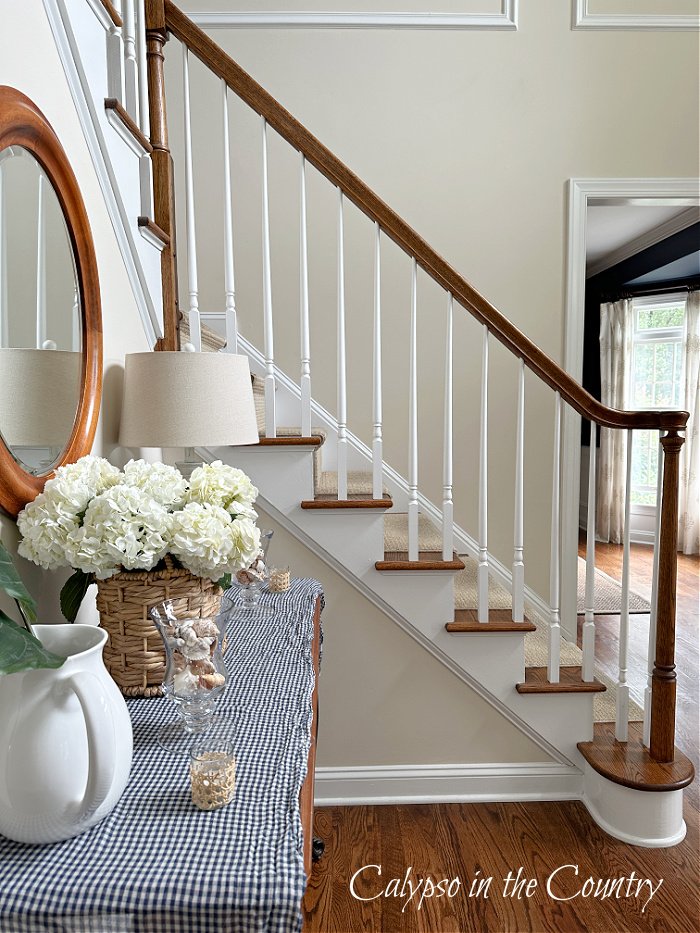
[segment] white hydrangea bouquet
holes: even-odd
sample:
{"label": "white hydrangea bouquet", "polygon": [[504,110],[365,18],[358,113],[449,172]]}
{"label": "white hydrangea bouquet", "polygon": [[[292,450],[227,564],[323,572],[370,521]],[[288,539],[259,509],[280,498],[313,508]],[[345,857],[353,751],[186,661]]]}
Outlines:
{"label": "white hydrangea bouquet", "polygon": [[90,582],[104,580],[124,571],[150,571],[162,566],[166,557],[197,577],[209,579],[226,589],[233,574],[252,565],[260,550],[260,535],[253,506],[258,493],[246,473],[218,461],[195,468],[188,482],[177,469],[159,462],[131,461],[121,471],[102,458],[87,455],[71,465],[59,467],[44,489],[17,517],[21,540],[18,553],[47,570],[69,567],[76,569],[61,592],[61,608],[66,618],[73,622]]}

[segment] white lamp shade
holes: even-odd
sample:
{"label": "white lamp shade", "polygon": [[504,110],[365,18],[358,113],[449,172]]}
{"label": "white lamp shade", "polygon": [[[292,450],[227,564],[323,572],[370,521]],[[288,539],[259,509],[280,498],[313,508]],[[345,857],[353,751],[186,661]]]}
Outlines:
{"label": "white lamp shade", "polygon": [[1,348],[0,353],[0,432],[8,447],[64,447],[70,437],[74,423],[80,395],[82,354],[78,352],[22,348]]}
{"label": "white lamp shade", "polygon": [[126,447],[184,447],[241,445],[256,444],[259,440],[248,359],[244,356],[225,353],[161,351],[126,355],[122,412],[119,444]]}

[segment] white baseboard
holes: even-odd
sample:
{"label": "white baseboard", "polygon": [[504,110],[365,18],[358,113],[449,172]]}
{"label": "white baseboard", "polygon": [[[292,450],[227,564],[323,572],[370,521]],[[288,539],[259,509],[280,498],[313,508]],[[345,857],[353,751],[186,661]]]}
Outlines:
{"label": "white baseboard", "polygon": [[315,775],[315,806],[379,805],[451,802],[540,801],[581,799],[583,773],[577,768],[552,762],[545,763],[396,765],[392,766],[365,766],[350,768],[317,767]]}

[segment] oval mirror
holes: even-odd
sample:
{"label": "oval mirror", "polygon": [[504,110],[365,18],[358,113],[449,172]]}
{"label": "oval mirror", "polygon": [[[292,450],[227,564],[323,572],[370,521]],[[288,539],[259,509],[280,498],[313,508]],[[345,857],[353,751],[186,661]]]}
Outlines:
{"label": "oval mirror", "polygon": [[13,515],[38,494],[57,466],[77,460],[91,450],[99,410],[102,376],[102,334],[97,266],[87,214],[70,163],[54,131],[40,110],[18,90],[0,85],[0,504]]}

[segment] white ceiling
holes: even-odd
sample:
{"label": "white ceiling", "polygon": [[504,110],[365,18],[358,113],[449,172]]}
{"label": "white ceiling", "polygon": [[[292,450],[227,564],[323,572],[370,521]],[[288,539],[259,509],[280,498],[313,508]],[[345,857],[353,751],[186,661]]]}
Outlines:
{"label": "white ceiling", "polygon": [[[606,204],[589,206],[587,213],[586,244],[586,266],[588,275],[597,273],[623,259],[626,247],[640,240],[639,249],[645,248],[674,232],[673,221],[687,213],[687,221],[674,229],[681,229],[699,220],[698,208],[689,209],[688,205],[682,206],[632,205]],[[668,226],[670,228],[657,238],[652,234],[656,229]],[[630,249],[627,255],[633,255],[638,249]]]}

